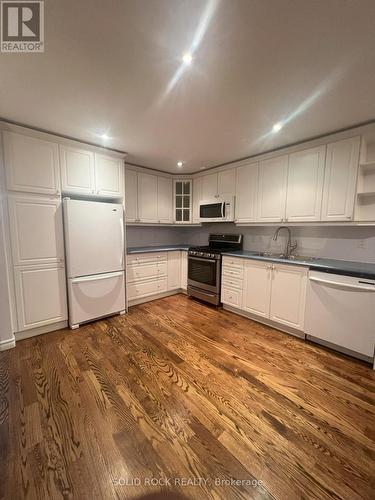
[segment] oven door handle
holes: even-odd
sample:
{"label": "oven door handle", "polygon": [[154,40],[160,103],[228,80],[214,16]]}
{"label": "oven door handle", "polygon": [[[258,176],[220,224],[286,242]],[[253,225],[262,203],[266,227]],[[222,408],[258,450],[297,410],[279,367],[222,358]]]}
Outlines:
{"label": "oven door handle", "polygon": [[191,260],[196,260],[206,262],[210,262],[215,263],[218,261],[214,259],[199,258],[199,257],[192,256],[187,257]]}

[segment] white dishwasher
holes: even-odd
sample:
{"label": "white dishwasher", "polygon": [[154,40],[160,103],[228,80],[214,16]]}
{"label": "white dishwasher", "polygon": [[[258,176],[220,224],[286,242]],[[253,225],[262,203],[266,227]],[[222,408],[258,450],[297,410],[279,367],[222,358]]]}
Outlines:
{"label": "white dishwasher", "polygon": [[306,338],[310,340],[365,360],[372,362],[374,357],[375,337],[375,280],[357,277],[341,275],[315,271],[310,271],[309,275],[305,316],[305,330]]}

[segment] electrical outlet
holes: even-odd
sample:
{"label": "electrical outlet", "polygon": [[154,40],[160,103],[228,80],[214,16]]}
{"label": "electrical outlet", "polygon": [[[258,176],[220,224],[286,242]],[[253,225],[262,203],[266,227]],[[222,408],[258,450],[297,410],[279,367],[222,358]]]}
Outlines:
{"label": "electrical outlet", "polygon": [[359,239],[357,243],[357,247],[360,249],[367,249],[367,240],[365,239]]}

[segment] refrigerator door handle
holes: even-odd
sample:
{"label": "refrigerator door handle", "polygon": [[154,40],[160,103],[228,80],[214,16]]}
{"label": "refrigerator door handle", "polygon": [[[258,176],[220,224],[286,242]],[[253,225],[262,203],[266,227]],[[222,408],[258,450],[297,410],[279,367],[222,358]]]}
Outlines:
{"label": "refrigerator door handle", "polygon": [[118,271],[120,272],[108,273],[101,275],[94,275],[83,277],[79,277],[72,279],[71,278],[71,283],[76,284],[83,282],[95,281],[107,279],[123,275],[123,271]]}
{"label": "refrigerator door handle", "polygon": [[121,239],[121,254],[120,263],[122,268],[124,268],[124,254],[125,250],[124,245],[124,221],[122,217],[120,220]]}

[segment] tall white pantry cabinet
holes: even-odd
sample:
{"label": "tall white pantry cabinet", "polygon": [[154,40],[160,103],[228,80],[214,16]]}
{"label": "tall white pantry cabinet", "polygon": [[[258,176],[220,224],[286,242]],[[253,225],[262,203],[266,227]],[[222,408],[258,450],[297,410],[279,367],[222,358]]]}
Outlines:
{"label": "tall white pantry cabinet", "polygon": [[13,327],[18,339],[33,333],[41,333],[64,327],[68,320],[62,213],[62,195],[92,195],[103,198],[123,198],[123,163],[121,159],[86,149],[81,145],[61,144],[37,135],[26,135],[19,131],[3,130],[3,136],[5,183],[9,221],[9,230],[11,257],[11,275],[15,300],[13,306]]}

